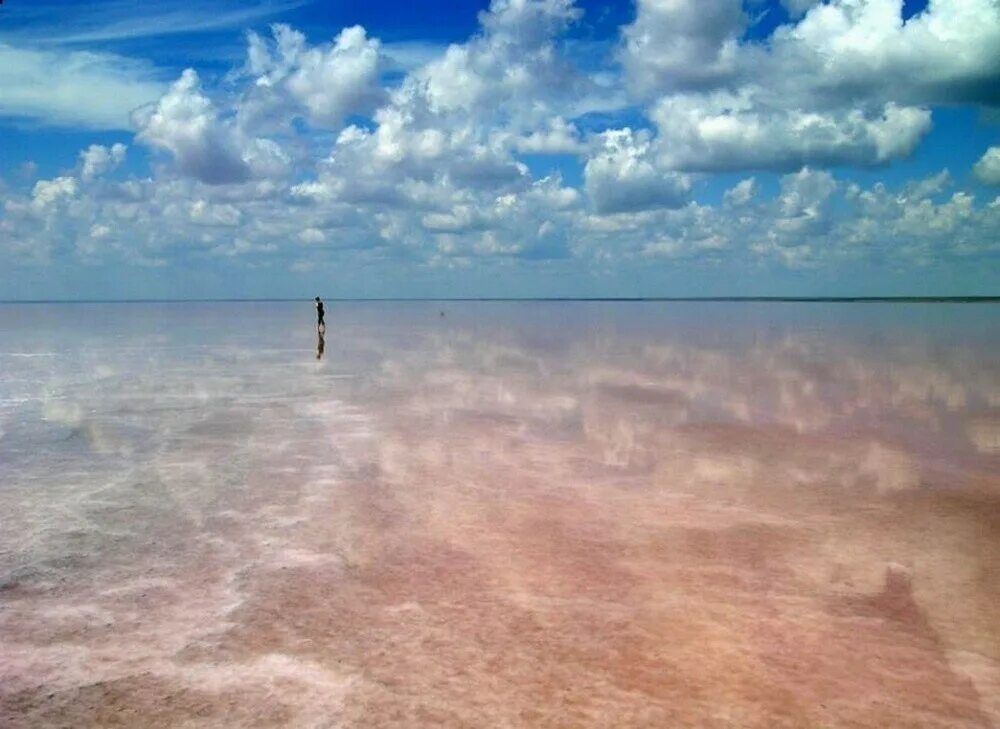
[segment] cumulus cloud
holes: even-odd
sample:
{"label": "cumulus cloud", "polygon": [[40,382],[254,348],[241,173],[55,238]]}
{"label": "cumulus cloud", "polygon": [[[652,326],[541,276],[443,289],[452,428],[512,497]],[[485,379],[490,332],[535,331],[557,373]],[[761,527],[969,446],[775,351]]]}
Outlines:
{"label": "cumulus cloud", "polygon": [[[596,204],[555,176],[494,191],[451,185],[446,180],[408,181],[391,204],[356,199],[304,198],[296,204],[265,181],[236,187],[210,185],[186,178],[131,180],[87,187],[71,176],[38,181],[26,195],[8,194],[0,219],[0,244],[8,261],[37,261],[53,251],[69,250],[87,262],[116,259],[141,267],[207,256],[235,261],[278,260],[308,268],[320,261],[408,260],[410,265],[465,266],[490,259],[555,260],[571,256],[612,267],[628,258],[693,262],[768,260],[788,267],[836,266],[852,260],[890,260],[897,267],[1000,253],[1000,202],[978,201],[961,190],[939,200],[949,182],[945,173],[890,189],[877,184],[867,189],[841,182],[826,171],[807,169],[781,177],[778,194],[766,196],[751,179],[739,182],[719,207],[650,195],[655,203],[641,208],[613,199]],[[611,168],[642,196],[643,163],[632,173],[625,162]]]}
{"label": "cumulus cloud", "polygon": [[550,38],[560,32],[567,24],[579,19],[583,14],[581,10],[575,7],[574,0],[492,0],[488,11],[479,13],[479,20],[485,31],[510,43],[526,47],[532,47],[545,44]]}
{"label": "cumulus cloud", "polygon": [[642,94],[717,85],[732,77],[736,73],[739,53],[738,39],[748,23],[739,0],[637,0],[636,20],[623,29],[623,45],[621,56],[629,81]]}
{"label": "cumulus cloud", "polygon": [[152,147],[169,151],[174,158],[178,171],[209,184],[228,184],[245,182],[254,177],[278,176],[287,169],[287,159],[278,145],[271,140],[247,137],[230,122],[221,119],[212,101],[202,93],[199,77],[193,69],[187,69],[155,106],[141,110],[133,116],[138,129],[137,140]]}
{"label": "cumulus cloud", "polygon": [[233,258],[243,256],[250,254],[265,254],[272,253],[278,250],[278,246],[273,243],[257,243],[241,238],[236,239],[222,243],[213,247],[209,251],[209,255]]}
{"label": "cumulus cloud", "polygon": [[563,187],[559,177],[548,177],[536,182],[518,193],[510,192],[499,195],[474,207],[458,205],[443,215],[433,214],[424,217],[421,222],[426,230],[436,235],[437,247],[431,262],[467,265],[475,258],[508,258],[540,261],[566,258],[571,255],[568,235],[580,197],[572,188]]}
{"label": "cumulus cloud", "polygon": [[283,24],[272,27],[272,39],[270,43],[251,31],[248,37],[248,58],[245,71],[253,77],[253,84],[241,111],[246,119],[253,120],[287,113],[287,104],[300,109],[309,121],[318,126],[338,127],[349,114],[370,112],[382,98],[384,93],[378,83],[380,60],[380,41],[368,38],[364,28],[355,26],[342,30],[328,46],[309,47],[304,35]]}
{"label": "cumulus cloud", "polygon": [[724,193],[724,200],[727,205],[736,206],[743,206],[749,203],[758,192],[758,186],[755,178],[751,177],[741,181]]}
{"label": "cumulus cloud", "polygon": [[99,224],[94,224],[90,230],[90,237],[99,240],[107,238],[111,235],[111,229],[107,225]]}
{"label": "cumulus cloud", "polygon": [[995,200],[978,206],[972,194],[960,191],[939,202],[932,199],[942,192],[949,179],[946,171],[908,183],[895,192],[879,182],[867,190],[855,185],[841,186],[824,171],[805,171],[782,178],[782,192],[777,200],[770,229],[760,236],[761,251],[781,256],[798,256],[797,263],[815,264],[861,257],[887,258],[897,265],[928,265],[934,261],[990,255],[1000,251],[1000,239],[996,234],[1000,220],[1000,203]]}
{"label": "cumulus cloud", "polygon": [[496,193],[523,181],[527,171],[501,149],[476,140],[475,130],[468,128],[456,130],[448,137],[439,130],[415,127],[407,110],[393,107],[380,110],[375,116],[379,126],[372,132],[351,126],[341,133],[328,158],[322,162],[318,179],[298,184],[292,191],[294,195],[319,201],[336,201],[358,204],[382,203],[406,208],[436,206],[480,194]]}
{"label": "cumulus cloud", "polygon": [[918,265],[933,265],[951,257],[965,258],[995,255],[1000,251],[1000,199],[978,206],[973,195],[962,191],[953,193],[948,199],[938,202],[928,198],[910,199],[893,193],[883,185],[876,185],[872,189],[859,191],[852,201],[855,206],[852,217],[845,216],[835,234],[849,244],[868,246],[886,246],[892,241],[896,241],[893,252],[895,259]]}
{"label": "cumulus cloud", "polygon": [[923,104],[961,101],[994,105],[1000,101],[1000,7],[992,0],[932,0],[924,11],[902,22],[902,0],[831,0],[825,3],[795,2],[791,9],[805,12],[804,16],[776,29],[764,44],[739,40],[747,23],[738,0],[639,0],[636,20],[623,30],[622,54],[629,80],[643,93],[653,96],[694,87],[728,87],[756,83],[774,90],[772,100],[801,105],[807,98],[814,105],[836,105],[860,98],[905,104]]}
{"label": "cumulus cloud", "polygon": [[116,168],[125,158],[127,146],[117,142],[109,148],[101,145],[91,145],[80,153],[81,180],[88,181]]}
{"label": "cumulus cloud", "polygon": [[703,238],[687,239],[689,240],[666,237],[651,241],[642,245],[640,255],[647,258],[667,258],[671,259],[696,258],[706,261],[715,259],[712,254],[723,251],[729,247],[729,241],[719,235],[710,235]]}
{"label": "cumulus cloud", "polygon": [[[571,0],[493,0],[473,37],[445,48],[422,47],[403,65],[385,60],[386,47],[360,27],[346,28],[328,42],[313,45],[289,26],[274,26],[268,37],[249,34],[246,64],[219,83],[188,70],[133,115],[138,143],[157,151],[149,176],[106,176],[125,159],[126,145],[92,145],[81,151],[74,171],[47,180],[9,180],[0,214],[0,246],[6,259],[36,262],[56,253],[92,262],[112,259],[143,266],[214,259],[216,265],[277,264],[299,271],[315,270],[326,261],[466,268],[492,261],[547,266],[567,257],[600,270],[623,261],[645,266],[731,262],[749,265],[803,267],[869,260],[896,266],[996,255],[1000,204],[959,189],[946,171],[897,185],[859,187],[827,167],[884,165],[909,155],[931,128],[930,104],[969,97],[988,105],[993,21],[980,0],[963,0],[967,9],[946,8],[935,1],[904,25],[888,0],[832,0],[824,5],[789,1],[793,19],[770,39],[748,43],[743,37],[750,21],[736,1],[640,0],[635,21],[623,30],[616,65],[584,72],[562,36],[581,16]],[[762,170],[734,177],[716,205],[698,201],[709,171]],[[973,168],[981,181],[996,184],[998,153],[992,147]],[[550,163],[572,172],[541,177],[538,155],[560,155]],[[983,10],[979,29],[968,26],[968,7]],[[607,108],[624,82],[633,96]],[[963,33],[976,52],[956,48]],[[929,71],[921,48],[940,66]],[[387,63],[395,75],[380,87]]]}
{"label": "cumulus cloud", "polygon": [[324,243],[326,240],[326,236],[323,231],[313,227],[309,227],[301,231],[298,236],[300,241],[306,244],[313,245]]}
{"label": "cumulus cloud", "polygon": [[412,92],[424,98],[430,111],[436,114],[462,112],[467,114],[494,113],[498,105],[511,104],[505,111],[514,123],[528,123],[552,117],[554,108],[586,93],[585,80],[557,50],[554,39],[582,14],[571,0],[492,0],[489,10],[480,14],[482,32],[467,43],[451,45],[443,56],[414,73]]}
{"label": "cumulus cloud", "polygon": [[1000,199],[977,201],[970,193],[959,191],[941,199],[951,177],[944,171],[891,188],[879,183],[866,188],[839,180],[826,170],[806,169],[780,177],[778,194],[767,196],[748,179],[734,186],[719,207],[690,202],[680,208],[659,208],[607,216],[582,215],[577,232],[578,248],[607,261],[630,258],[684,260],[689,263],[724,261],[750,266],[761,263],[795,269],[824,267],[831,270],[857,262],[903,268],[951,264],[964,260],[995,256],[1000,250]]}
{"label": "cumulus cloud", "polygon": [[994,0],[931,0],[925,10],[904,23],[902,19],[902,0],[834,0],[812,7],[798,23],[778,28],[771,43],[771,67],[764,69],[786,92],[797,86],[808,86],[813,92],[844,100],[873,97],[905,103],[969,102],[994,105],[1000,102],[1000,8]]}
{"label": "cumulus cloud", "polygon": [[[498,223],[492,207],[498,196],[523,194],[533,184],[526,168],[516,154],[580,154],[586,148],[575,125],[565,115],[584,79],[558,51],[555,40],[580,14],[570,0],[495,0],[480,17],[481,30],[466,43],[450,45],[441,56],[412,71],[371,115],[372,126],[352,125],[342,130],[314,177],[298,183],[291,191],[294,198],[315,204],[382,205],[399,211],[382,213],[383,218],[413,215],[420,229],[442,235],[485,230]],[[380,238],[401,229],[398,220],[382,220]],[[284,33],[278,42],[293,45],[299,42]],[[456,250],[450,242],[444,248],[446,254]]]}
{"label": "cumulus cloud", "polygon": [[932,0],[924,11],[902,22],[902,0],[832,0],[826,3],[794,2],[790,6],[794,19],[763,41],[749,42],[741,37],[748,24],[739,0],[639,0],[636,19],[622,31],[621,59],[631,88],[647,104],[662,136],[663,163],[682,170],[758,169],[792,170],[804,165],[875,165],[909,155],[930,128],[930,104],[971,103],[994,106],[1000,103],[1000,9],[994,0]]}
{"label": "cumulus cloud", "polygon": [[909,155],[931,127],[931,115],[927,109],[900,107],[890,103],[873,114],[857,109],[828,113],[808,112],[797,109],[772,108],[756,103],[752,96],[736,96],[722,92],[708,97],[680,95],[666,97],[650,112],[660,132],[659,144],[664,164],[673,169],[697,171],[752,169],[792,170],[808,164],[826,166],[844,164],[864,166],[880,164]]}
{"label": "cumulus cloud", "polygon": [[576,154],[584,152],[586,148],[575,125],[558,116],[551,119],[541,127],[529,133],[513,138],[513,147],[519,152],[537,154]]}
{"label": "cumulus cloud", "polygon": [[985,184],[994,185],[1000,185],[1000,147],[996,146],[989,148],[973,167],[973,170],[977,178]]}
{"label": "cumulus cloud", "polygon": [[39,207],[46,207],[59,201],[75,197],[79,189],[77,180],[73,177],[64,176],[49,180],[40,180],[35,184],[32,194],[32,202]]}
{"label": "cumulus cloud", "polygon": [[241,222],[243,216],[238,207],[228,203],[210,203],[202,198],[191,203],[190,208],[190,220],[195,223],[208,226],[225,226],[229,227],[236,226]]}
{"label": "cumulus cloud", "polygon": [[926,199],[939,194],[952,184],[952,179],[948,170],[944,169],[938,173],[925,178],[914,180],[907,183],[904,188],[902,194],[903,199],[909,201],[916,201]]}
{"label": "cumulus cloud", "polygon": [[804,167],[800,172],[784,176],[781,180],[781,193],[777,199],[778,215],[774,221],[772,240],[780,236],[786,244],[795,245],[807,244],[810,236],[823,231],[828,224],[826,209],[827,203],[837,188],[837,184],[832,175],[825,171],[814,171]]}
{"label": "cumulus cloud", "polygon": [[602,214],[628,212],[658,207],[678,207],[687,201],[691,183],[685,176],[659,169],[650,155],[651,144],[648,132],[625,129],[604,132],[601,136],[602,148],[588,159],[584,171],[585,187],[596,211]]}
{"label": "cumulus cloud", "polygon": [[221,122],[211,101],[201,93],[199,75],[192,69],[187,69],[152,109],[144,110],[135,117],[139,132],[136,137],[140,142],[167,150],[172,154],[180,171],[210,184],[244,182],[250,178],[250,170],[230,130]]}

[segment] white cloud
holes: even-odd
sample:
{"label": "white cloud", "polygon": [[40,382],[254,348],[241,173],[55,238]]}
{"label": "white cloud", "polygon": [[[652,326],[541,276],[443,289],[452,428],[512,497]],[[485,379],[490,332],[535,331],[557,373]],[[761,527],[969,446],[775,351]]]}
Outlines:
{"label": "white cloud", "polygon": [[575,7],[574,0],[491,0],[489,11],[480,13],[479,20],[486,32],[523,47],[537,46],[545,43],[553,36],[559,33],[569,24],[579,19],[583,14],[581,10]]}
{"label": "white cloud", "polygon": [[952,182],[951,176],[948,170],[945,169],[934,175],[907,183],[903,192],[903,199],[910,201],[922,200],[940,193],[948,187]]}
{"label": "white cloud", "polygon": [[660,257],[673,258],[679,256],[683,250],[683,244],[670,238],[666,238],[644,244],[641,250],[641,255],[648,257]]}
{"label": "white cloud", "polygon": [[[556,153],[583,150],[574,125],[559,114],[552,95],[570,98],[563,74],[572,71],[558,56],[551,38],[578,14],[569,2],[549,0],[496,1],[481,17],[484,31],[463,45],[452,45],[443,56],[408,76],[373,115],[374,130],[351,126],[342,131],[315,179],[299,183],[292,191],[295,196],[331,204],[379,204],[384,207],[420,211],[416,223],[422,229],[446,234],[475,229],[491,224],[492,216],[483,212],[472,215],[468,210],[502,194],[523,189],[531,183],[526,167],[513,156],[513,152]],[[382,229],[397,229],[383,223]]]}
{"label": "white cloud", "polygon": [[888,104],[873,115],[858,109],[825,113],[766,107],[749,95],[735,96],[724,92],[708,96],[680,95],[664,97],[650,113],[660,132],[658,144],[664,165],[674,169],[691,170],[764,169],[784,170],[795,169],[805,164],[820,165],[852,164],[864,166],[882,163],[908,155],[931,127],[930,111]]}
{"label": "white cloud", "polygon": [[250,170],[230,131],[218,120],[216,111],[211,101],[201,93],[198,75],[193,69],[187,69],[153,108],[136,115],[136,124],[139,129],[136,139],[151,146],[165,149],[171,152],[180,171],[210,184],[244,182],[250,178]]}
{"label": "white cloud", "polygon": [[755,178],[751,177],[741,181],[724,193],[724,200],[726,204],[733,206],[743,206],[747,204],[754,198],[758,191],[758,186]]}
{"label": "white cloud", "polygon": [[778,199],[782,214],[786,217],[794,217],[803,216],[816,217],[821,205],[827,201],[837,188],[837,184],[830,172],[822,171],[815,171],[804,168],[797,173],[784,176],[781,180],[781,193]]}
{"label": "white cloud", "polygon": [[432,110],[437,112],[464,109],[468,110],[486,94],[491,84],[475,70],[471,51],[467,46],[453,45],[448,48],[443,57],[428,64],[426,72],[426,91]]}
{"label": "white cloud", "polygon": [[378,39],[369,39],[363,27],[355,26],[343,29],[329,46],[309,47],[304,36],[286,25],[276,25],[272,28],[273,40],[271,45],[254,33],[249,34],[247,72],[255,78],[249,96],[241,111],[250,120],[288,114],[288,104],[301,109],[311,122],[320,126],[337,127],[349,114],[370,112],[384,94],[378,84],[380,45]]}
{"label": "white cloud", "polygon": [[[751,179],[739,182],[719,207],[670,199],[645,208],[594,215],[579,192],[552,177],[496,191],[452,185],[445,179],[402,183],[394,203],[338,200],[336,195],[314,202],[289,203],[286,186],[214,186],[183,178],[147,179],[82,187],[73,176],[39,181],[28,194],[9,194],[0,217],[0,244],[8,261],[37,262],[62,250],[89,262],[116,259],[141,267],[206,256],[315,266],[320,261],[407,260],[409,265],[466,266],[487,259],[549,260],[573,256],[613,270],[618,260],[665,258],[690,264],[762,259],[793,267],[834,266],[850,260],[891,260],[895,266],[916,266],[935,261],[1000,253],[1000,203],[981,203],[961,190],[938,202],[948,175],[936,174],[891,190],[878,184],[868,189],[841,183],[826,171],[807,169],[782,177],[779,194],[766,197]],[[333,228],[343,245],[328,246]],[[625,174],[629,189],[637,177]]]}
{"label": "white cloud", "polygon": [[994,104],[999,101],[996,90],[1000,77],[1000,7],[992,0],[931,0],[926,9],[903,23],[902,0],[833,0],[823,3],[792,3],[795,9],[807,11],[802,18],[780,27],[764,44],[738,40],[746,24],[739,0],[639,0],[636,21],[623,29],[623,58],[630,82],[650,97],[683,89],[755,84],[771,91],[767,100],[784,105],[827,107],[862,98],[880,103],[921,104],[961,101]]}
{"label": "white cloud", "polygon": [[253,178],[280,176],[287,171],[288,161],[280,147],[271,140],[246,137],[231,123],[221,119],[212,101],[202,93],[198,76],[194,70],[188,68],[154,107],[141,110],[134,117],[138,132],[135,139],[150,146],[167,150],[172,154],[179,172],[210,184],[229,184],[246,182]]}
{"label": "white cloud", "polygon": [[719,234],[714,234],[697,238],[676,239],[668,237],[643,244],[639,254],[645,258],[698,259],[708,262],[716,260],[716,254],[729,248],[730,244],[728,240]]}
{"label": "white cloud", "polygon": [[211,255],[232,258],[244,256],[251,254],[266,254],[273,253],[278,250],[278,246],[273,243],[257,243],[241,238],[235,238],[234,240],[221,243],[211,248],[209,252]]}
{"label": "white cloud", "polygon": [[80,152],[81,180],[88,181],[116,168],[124,160],[127,149],[126,145],[117,142],[109,148],[97,144],[90,145],[87,149]]}
{"label": "white cloud", "polygon": [[50,180],[39,180],[33,188],[32,197],[33,203],[38,207],[44,207],[55,203],[59,201],[75,197],[79,189],[77,181],[74,177],[63,176]]}
{"label": "white cloud", "polygon": [[652,146],[647,132],[625,129],[604,132],[600,137],[603,146],[588,159],[584,171],[585,187],[596,211],[602,214],[628,212],[658,207],[678,207],[688,200],[690,181],[684,176],[658,168],[650,153]]}
{"label": "white cloud", "polygon": [[543,127],[514,139],[513,145],[516,150],[523,153],[544,154],[577,154],[583,152],[586,148],[575,125],[558,116],[549,120]]}
{"label": "white cloud", "polygon": [[1000,252],[1000,199],[978,207],[972,194],[959,191],[939,204],[928,198],[916,199],[894,194],[882,185],[876,185],[871,190],[861,191],[856,198],[855,216],[846,217],[836,235],[852,243],[865,246],[886,245],[891,241],[896,241],[895,259],[912,264],[927,265],[938,263],[946,256],[961,257],[995,255]]}
{"label": "white cloud", "polygon": [[108,238],[111,234],[111,229],[109,226],[102,224],[94,224],[90,230],[90,237],[96,240],[102,240]]}
{"label": "white cloud", "polygon": [[825,171],[814,171],[804,167],[800,172],[784,176],[781,180],[781,193],[777,200],[778,215],[775,220],[771,234],[772,239],[780,239],[787,245],[801,245],[809,243],[808,236],[812,236],[824,230],[828,224],[827,203],[837,188],[837,184],[832,175]]}
{"label": "white cloud", "polygon": [[[895,193],[879,182],[867,191],[855,185],[842,187],[820,172],[802,173],[784,178],[776,212],[781,215],[764,237],[772,246],[772,252],[782,255],[796,247],[808,246],[808,253],[797,255],[797,263],[813,264],[868,256],[885,257],[896,266],[922,266],[953,258],[993,255],[1000,251],[1000,204],[976,205],[973,195],[959,191],[939,203],[931,198],[942,190],[949,178],[946,172],[910,182]],[[787,220],[791,225],[781,226]]]}
{"label": "white cloud", "polygon": [[461,233],[483,229],[487,223],[486,219],[479,212],[476,208],[470,205],[456,205],[449,212],[439,213],[429,213],[422,216],[421,223],[426,230],[434,232],[447,233]]}
{"label": "white cloud", "polygon": [[325,234],[320,230],[313,227],[304,229],[300,232],[298,237],[300,241],[306,244],[313,245],[324,243],[327,240]]}
{"label": "white cloud", "polygon": [[[636,23],[627,30],[622,59],[641,106],[605,115],[580,113],[614,97],[623,80],[610,67],[591,75],[575,67],[560,35],[580,14],[568,0],[494,0],[478,34],[428,61],[427,48],[410,60],[410,74],[378,89],[386,48],[360,28],[348,28],[327,43],[310,46],[302,34],[278,25],[269,40],[250,34],[246,66],[215,87],[190,70],[134,116],[138,142],[159,151],[148,177],[97,179],[123,160],[126,147],[93,145],[81,152],[75,172],[36,182],[10,180],[0,212],[0,248],[6,260],[39,262],[52,255],[146,266],[223,259],[303,271],[337,263],[463,268],[493,262],[550,261],[571,257],[596,271],[625,261],[644,266],[713,265],[725,261],[754,266],[835,266],[855,260],[898,266],[997,254],[1000,205],[956,189],[947,171],[893,187],[860,187],[823,167],[880,165],[907,156],[929,130],[933,86],[911,69],[895,90],[887,79],[879,86],[841,59],[822,59],[821,42],[807,24],[797,38],[792,24],[770,42],[751,47],[739,40],[747,21],[738,3],[720,0],[705,7],[717,24],[709,28],[688,0],[643,0]],[[842,28],[824,15],[828,31],[880,68],[909,64],[855,38],[855,29],[879,24],[856,8]],[[747,169],[789,171],[780,178],[758,173],[731,185],[717,206],[693,201],[706,188],[704,171]],[[582,185],[567,184],[557,173],[539,180],[521,155],[575,155],[582,167]],[[926,14],[941,21],[926,31],[940,40],[955,22],[933,1]],[[997,156],[993,147],[974,168],[988,182]],[[898,30],[887,12],[885,44],[899,46]],[[830,9],[807,7],[801,25]],[[847,17],[846,0],[831,0],[829,7]],[[956,78],[954,59],[938,78]],[[882,0],[853,0],[859,8]]]}
{"label": "white cloud", "polygon": [[241,211],[234,205],[227,203],[211,203],[201,199],[190,203],[190,220],[200,225],[233,227],[239,225],[243,217]]}
{"label": "white cloud", "polygon": [[158,81],[156,71],[145,63],[113,54],[77,51],[26,49],[0,43],[0,116],[31,120],[44,124],[114,130],[130,129],[130,114],[136,109],[157,99],[163,91],[164,85]]}
{"label": "white cloud", "polygon": [[531,188],[525,194],[528,199],[536,200],[542,209],[554,211],[565,211],[577,208],[581,203],[581,196],[575,188],[564,186],[560,176],[549,176],[534,183]]}
{"label": "white cloud", "polygon": [[407,94],[421,96],[432,114],[462,113],[495,115],[502,108],[513,126],[551,119],[556,107],[577,102],[589,89],[585,80],[557,50],[553,40],[581,15],[571,0],[492,0],[488,12],[479,13],[483,32],[464,44],[451,45],[443,56],[413,74]]}
{"label": "white cloud", "polygon": [[804,11],[804,16],[778,28],[770,38],[752,43],[741,38],[747,22],[738,0],[639,0],[636,20],[623,29],[621,55],[628,82],[638,98],[650,104],[662,138],[662,161],[668,167],[685,170],[760,169],[791,170],[803,165],[873,165],[908,156],[930,128],[928,105],[956,103],[999,104],[1000,96],[1000,6],[993,0],[932,0],[924,11],[902,22],[902,0],[832,0],[822,4],[792,2],[793,15]]}
{"label": "white cloud", "polygon": [[974,173],[979,180],[986,184],[993,185],[1000,185],[1000,146],[994,146],[989,148],[977,162],[973,168]]}
{"label": "white cloud", "polygon": [[641,95],[673,89],[685,89],[717,84],[729,78],[737,71],[738,39],[747,23],[740,0],[637,0],[637,12],[635,21],[623,29],[623,46],[621,56],[628,78]]}
{"label": "white cloud", "polygon": [[857,99],[861,95],[906,103],[936,103],[962,101],[995,104],[998,100],[996,89],[1000,78],[1000,7],[992,0],[931,0],[924,11],[902,23],[902,0],[833,0],[813,7],[799,23],[778,29],[771,44],[774,69],[764,69],[778,81],[785,80],[784,88],[807,86],[819,94],[835,95],[838,99]]}

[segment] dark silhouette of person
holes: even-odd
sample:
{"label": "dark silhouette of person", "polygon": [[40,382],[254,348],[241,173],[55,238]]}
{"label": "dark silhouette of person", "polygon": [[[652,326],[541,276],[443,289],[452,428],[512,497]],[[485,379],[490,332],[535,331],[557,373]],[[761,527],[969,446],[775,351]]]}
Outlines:
{"label": "dark silhouette of person", "polygon": [[325,320],[324,318],[325,314],[324,305],[319,296],[315,297],[317,316],[317,329],[321,332],[325,332]]}

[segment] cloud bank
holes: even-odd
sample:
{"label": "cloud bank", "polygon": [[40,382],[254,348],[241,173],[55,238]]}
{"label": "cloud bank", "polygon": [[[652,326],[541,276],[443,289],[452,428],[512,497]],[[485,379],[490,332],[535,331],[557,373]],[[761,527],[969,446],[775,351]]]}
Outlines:
{"label": "cloud bank", "polygon": [[[17,264],[36,265],[59,258],[149,266],[196,262],[213,256],[300,272],[345,261],[371,266],[387,260],[432,268],[516,262],[531,266],[572,259],[595,269],[621,262],[687,261],[710,267],[724,261],[798,269],[865,260],[910,268],[997,255],[1000,244],[1000,200],[958,188],[947,171],[892,186],[852,183],[843,168],[879,169],[910,157],[934,127],[934,108],[962,103],[990,111],[1000,105],[1000,10],[992,0],[936,0],[904,23],[899,0],[832,0],[826,4],[790,3],[791,19],[762,40],[747,37],[754,22],[737,0],[642,0],[601,64],[581,66],[567,38],[584,16],[572,0],[493,0],[473,36],[432,56],[423,49],[401,77],[391,50],[361,26],[348,27],[318,44],[288,25],[274,24],[269,34],[247,33],[245,60],[224,77],[206,77],[190,68],[163,86],[149,67],[109,56],[64,50],[27,51],[0,44],[0,114],[133,132],[132,148],[152,157],[150,176],[116,174],[127,145],[86,147],[73,170],[12,191],[0,212],[0,249]],[[972,170],[985,186],[1000,182],[997,147],[990,147]],[[739,175],[714,203],[699,198],[714,172]],[[758,177],[776,174],[777,190],[763,190]]]}

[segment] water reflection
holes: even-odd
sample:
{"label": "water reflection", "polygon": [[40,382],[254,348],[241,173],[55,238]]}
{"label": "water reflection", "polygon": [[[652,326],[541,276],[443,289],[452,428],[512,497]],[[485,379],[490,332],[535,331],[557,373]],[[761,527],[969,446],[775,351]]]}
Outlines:
{"label": "water reflection", "polygon": [[412,724],[630,726],[989,726],[1000,719],[1000,625],[998,416],[997,315],[991,310],[837,309],[555,305],[470,305],[442,314],[438,306],[337,306],[338,357],[315,368],[294,306],[260,306],[252,338],[229,330],[227,310],[207,307],[198,318],[164,311],[156,338],[141,334],[121,311],[63,332],[68,358],[37,357],[40,313],[0,325],[0,508],[6,516],[0,538],[0,708],[16,727],[49,723],[102,724],[120,707],[161,723],[230,720],[234,705],[263,724],[388,726],[407,716]]}

